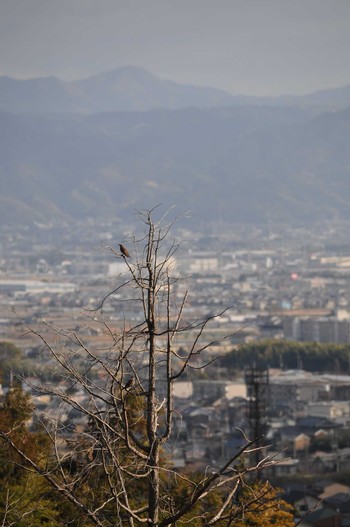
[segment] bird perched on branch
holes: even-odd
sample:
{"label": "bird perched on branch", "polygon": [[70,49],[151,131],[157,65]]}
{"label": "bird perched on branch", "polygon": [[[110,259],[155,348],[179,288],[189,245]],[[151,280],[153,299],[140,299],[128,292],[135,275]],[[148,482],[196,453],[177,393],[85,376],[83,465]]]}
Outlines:
{"label": "bird perched on branch", "polygon": [[128,250],[121,244],[119,244],[120,251],[123,256],[126,257],[130,257],[130,254]]}
{"label": "bird perched on branch", "polygon": [[135,384],[135,380],[134,377],[130,377],[130,378],[127,382],[124,387],[124,389],[128,390],[129,389]]}

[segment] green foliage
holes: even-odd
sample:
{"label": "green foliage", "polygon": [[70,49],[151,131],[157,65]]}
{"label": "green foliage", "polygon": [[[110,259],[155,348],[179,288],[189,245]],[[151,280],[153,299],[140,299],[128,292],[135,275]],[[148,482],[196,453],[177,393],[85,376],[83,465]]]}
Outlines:
{"label": "green foliage", "polygon": [[255,527],[271,527],[272,525],[276,527],[294,527],[295,523],[293,518],[292,507],[279,497],[278,490],[274,488],[267,482],[265,483],[257,483],[251,487],[246,486],[241,493],[239,501],[245,504],[242,512],[238,518],[234,520],[233,525],[236,527],[244,527],[248,526]]}
{"label": "green foliage", "polygon": [[311,453],[318,451],[330,452],[331,451],[333,446],[332,443],[332,438],[329,436],[324,436],[319,438],[314,437],[313,436],[311,440],[309,449]]}
{"label": "green foliage", "polygon": [[[37,462],[42,458],[47,458],[49,449],[49,437],[40,429],[30,432],[27,425],[32,418],[33,407],[29,395],[23,392],[20,386],[15,386],[8,391],[1,401],[0,414],[0,432],[4,432],[14,444],[20,448],[27,457]],[[0,480],[3,482],[10,482],[21,477],[25,464],[19,455],[8,445],[4,439],[0,439]]]}
{"label": "green foliage", "polygon": [[4,384],[5,386],[9,386],[10,371],[17,369],[21,359],[22,353],[20,349],[13,344],[9,342],[5,341],[0,341],[0,370],[1,374],[0,383]]}
{"label": "green foliage", "polygon": [[350,345],[323,344],[314,342],[301,342],[270,340],[265,340],[257,342],[245,344],[234,350],[220,361],[220,365],[227,368],[240,370],[255,363],[256,367],[267,367],[293,369],[301,368],[313,372],[344,372],[348,373],[349,369]]}
{"label": "green foliage", "polygon": [[31,527],[36,526],[41,527],[57,527],[62,526],[59,516],[59,511],[56,506],[42,477],[35,473],[22,471],[22,477],[17,481],[10,481],[6,486],[2,486],[0,492],[0,519],[1,525],[14,525],[17,527]]}
{"label": "green foliage", "polygon": [[11,343],[6,341],[1,341],[0,344],[0,361],[11,361],[19,359],[21,356],[21,350]]}
{"label": "green foliage", "polygon": [[[50,495],[45,479],[37,473],[30,470],[30,467],[2,437],[0,441],[0,521],[1,525],[15,525],[19,527],[41,526],[54,527],[62,525],[57,519],[58,511]],[[47,460],[49,451],[48,444],[48,438],[41,430],[30,431],[27,426],[32,417],[33,407],[29,395],[24,393],[19,385],[11,388],[1,400],[0,413],[0,432],[4,433],[12,442],[22,450],[27,457],[39,463]]]}
{"label": "green foliage", "polygon": [[[11,440],[18,446],[23,447],[26,453],[34,452],[36,449],[31,437],[26,427],[26,423],[30,418],[32,414],[32,407],[29,396],[23,393],[20,387],[16,386],[8,391],[1,401],[0,416],[0,431],[6,433]],[[17,476],[20,471],[17,466],[21,461],[19,457],[3,439],[0,443],[0,477],[2,480],[9,481]]]}

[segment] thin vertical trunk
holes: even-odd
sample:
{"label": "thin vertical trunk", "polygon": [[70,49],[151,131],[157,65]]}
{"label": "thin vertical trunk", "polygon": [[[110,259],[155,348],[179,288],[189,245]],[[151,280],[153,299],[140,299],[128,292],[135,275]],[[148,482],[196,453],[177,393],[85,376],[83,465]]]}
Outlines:
{"label": "thin vertical trunk", "polygon": [[149,462],[150,466],[149,487],[148,491],[149,509],[149,526],[154,527],[158,526],[159,520],[159,445],[155,443],[150,456]]}
{"label": "thin vertical trunk", "polygon": [[149,382],[147,408],[147,432],[150,449],[149,460],[149,466],[150,472],[148,484],[148,509],[149,525],[153,527],[157,527],[159,520],[159,442],[157,438],[156,384],[156,361],[155,322],[155,287],[154,270],[156,263],[154,253],[154,236],[153,229],[150,228],[148,244],[147,264],[148,276],[147,309],[147,322],[149,338],[149,365],[148,369],[149,377]]}

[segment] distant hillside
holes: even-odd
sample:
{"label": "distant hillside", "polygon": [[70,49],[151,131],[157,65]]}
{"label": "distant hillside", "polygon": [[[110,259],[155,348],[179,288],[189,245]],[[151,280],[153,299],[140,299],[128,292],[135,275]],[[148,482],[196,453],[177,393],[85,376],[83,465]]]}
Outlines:
{"label": "distant hillside", "polygon": [[211,107],[235,104],[235,97],[221,90],[210,88],[183,85],[161,79],[141,68],[125,67],[73,82],[65,82],[53,77],[27,80],[17,80],[6,77],[0,77],[0,111],[7,111],[19,113],[25,112],[84,113],[123,111],[143,111],[157,108],[176,109],[186,107]]}
{"label": "distant hillside", "polygon": [[7,77],[0,77],[0,111],[19,113],[27,112],[52,113],[90,113],[124,111],[146,111],[154,109],[209,108],[224,106],[258,105],[321,106],[336,109],[342,109],[350,106],[350,86],[322,91],[302,97],[285,96],[274,98],[235,96],[215,88],[184,85],[161,79],[141,68],[125,67],[73,82],[64,82],[54,77],[25,80],[18,80]]}
{"label": "distant hillside", "polygon": [[151,207],[160,201],[164,206],[176,204],[181,211],[190,210],[195,221],[223,220],[244,222],[287,221],[313,221],[338,216],[350,219],[350,151],[349,147],[350,110],[316,115],[307,108],[253,106],[207,109],[156,110],[148,112],[123,112],[88,115],[31,115],[0,114],[0,220],[4,222],[42,220],[57,217],[119,216],[132,207],[140,208]]}
{"label": "distant hillside", "polygon": [[330,89],[322,90],[303,96],[283,96],[271,99],[270,99],[274,104],[289,105],[294,105],[327,107],[329,109],[344,109],[350,107],[350,84],[342,87]]}

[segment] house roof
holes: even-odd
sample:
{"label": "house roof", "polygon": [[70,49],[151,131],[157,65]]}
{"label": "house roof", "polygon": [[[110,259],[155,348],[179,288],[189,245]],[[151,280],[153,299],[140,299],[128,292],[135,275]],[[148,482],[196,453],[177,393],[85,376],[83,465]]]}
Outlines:
{"label": "house roof", "polygon": [[327,506],[339,511],[349,513],[350,511],[350,494],[348,493],[341,493],[343,492],[336,494],[327,499],[324,500],[325,507],[326,506]]}
{"label": "house roof", "polygon": [[350,499],[350,488],[349,486],[337,483],[333,483],[326,486],[323,491],[319,496],[322,499],[326,499],[341,494],[346,494],[348,495],[348,499]]}
{"label": "house roof", "polygon": [[328,429],[337,428],[342,426],[326,418],[315,416],[308,416],[302,418],[298,420],[297,424],[298,428],[307,429],[312,429],[316,431],[322,429]]}
{"label": "house roof", "polygon": [[338,513],[330,508],[324,507],[323,508],[317,509],[311,512],[307,515],[307,522],[313,524],[315,524],[317,521],[325,519],[334,517]]}

